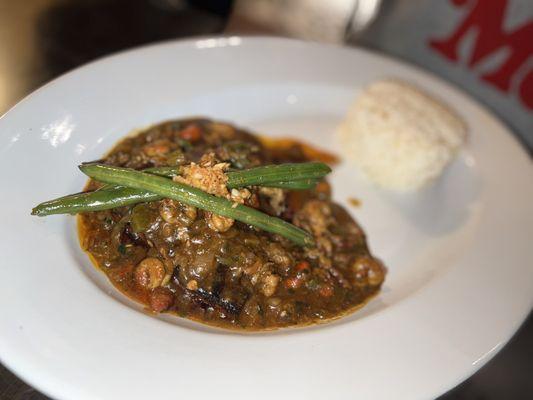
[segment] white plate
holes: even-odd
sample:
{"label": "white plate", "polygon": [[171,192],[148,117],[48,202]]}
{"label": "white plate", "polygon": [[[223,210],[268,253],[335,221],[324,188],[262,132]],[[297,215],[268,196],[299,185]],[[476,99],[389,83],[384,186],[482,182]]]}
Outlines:
{"label": "white plate", "polygon": [[[513,334],[531,308],[533,296],[533,212],[533,165],[502,123],[462,93],[422,71],[365,51],[276,39],[231,37],[183,41],[142,48],[95,62],[55,80],[25,99],[0,120],[0,173],[2,197],[0,237],[2,276],[0,283],[0,355],[2,362],[30,384],[57,399],[115,399],[252,398],[256,399],[295,398],[425,399],[435,397],[467,377],[493,356]],[[349,165],[342,164],[333,174],[334,197],[348,207],[366,230],[373,251],[384,260],[390,271],[383,292],[360,312],[328,325],[247,336],[209,328],[177,318],[147,316],[113,289],[78,248],[73,217],[36,218],[28,214],[38,201],[80,190],[86,178],[75,169],[79,162],[98,158],[117,140],[133,129],[172,118],[199,114],[231,121],[255,131],[300,138],[337,152],[339,147],[334,131],[351,101],[366,83],[391,75],[416,83],[455,107],[470,125],[469,144],[437,184],[418,194],[397,196],[376,189],[359,177]],[[354,208],[345,202],[351,196],[362,199],[362,207]]]}

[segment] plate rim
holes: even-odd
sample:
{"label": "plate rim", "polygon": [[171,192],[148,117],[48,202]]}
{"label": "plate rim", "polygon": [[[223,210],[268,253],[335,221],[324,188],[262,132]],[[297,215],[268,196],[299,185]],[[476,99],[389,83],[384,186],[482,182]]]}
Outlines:
{"label": "plate rim", "polygon": [[[190,44],[198,40],[213,39],[217,40],[235,37],[241,38],[248,46],[257,45],[257,42],[265,41],[296,44],[310,47],[331,48],[348,52],[355,52],[396,64],[401,64],[409,69],[414,70],[450,88],[458,93],[470,103],[480,110],[495,124],[507,133],[507,139],[511,138],[514,143],[527,158],[527,151],[508,125],[504,123],[498,118],[483,104],[479,102],[462,89],[438,76],[417,66],[371,50],[359,48],[350,48],[338,45],[329,45],[305,42],[295,39],[276,38],[275,37],[223,35],[221,36],[202,36],[176,40],[169,40],[128,49],[106,56],[97,59],[70,71],[56,78],[42,86],[18,102],[0,117],[0,125],[3,119],[15,110],[23,107],[37,95],[44,92],[66,78],[75,76],[81,72],[88,71],[96,64],[100,65],[115,59],[126,57],[132,53],[139,53],[154,48],[159,48],[167,46],[171,47]],[[509,334],[488,354],[471,368],[466,374],[462,374],[453,384],[454,386],[465,379],[484,365],[506,344],[522,324],[529,313],[529,311],[521,318],[516,320],[515,326],[508,330]],[[2,352],[0,352],[0,361],[17,376],[52,397],[63,398],[53,391],[45,388],[39,380],[24,374],[21,368],[11,368],[12,363],[5,360]],[[442,385],[447,387],[439,393],[441,394],[452,387],[448,385]],[[4,341],[1,334],[0,336],[0,343]],[[533,302],[530,300],[530,309]]]}

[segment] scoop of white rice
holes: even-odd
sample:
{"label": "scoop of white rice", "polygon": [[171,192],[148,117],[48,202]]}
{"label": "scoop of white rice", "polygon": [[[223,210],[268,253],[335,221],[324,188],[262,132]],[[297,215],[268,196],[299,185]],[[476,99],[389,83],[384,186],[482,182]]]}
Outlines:
{"label": "scoop of white rice", "polygon": [[417,189],[439,176],[464,142],[466,135],[466,125],[453,111],[437,100],[409,84],[394,80],[384,80],[373,83],[365,89],[352,106],[340,128],[341,139],[348,157],[354,161],[369,178],[385,188],[402,191]]}

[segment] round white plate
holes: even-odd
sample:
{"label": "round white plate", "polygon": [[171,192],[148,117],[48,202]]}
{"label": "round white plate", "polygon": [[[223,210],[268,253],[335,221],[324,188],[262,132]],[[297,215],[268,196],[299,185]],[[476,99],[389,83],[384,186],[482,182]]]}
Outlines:
{"label": "round white plate", "polygon": [[[502,347],[530,311],[533,297],[533,169],[530,159],[500,122],[464,94],[424,72],[366,51],[269,38],[230,37],[192,40],[151,46],[109,57],[71,72],[30,95],[0,120],[0,172],[2,203],[0,210],[0,247],[2,275],[0,282],[0,360],[27,382],[56,399],[170,399],[199,398],[310,399],[341,398],[414,400],[436,397],[474,372]],[[115,291],[80,250],[77,243],[74,218],[63,216],[40,218],[30,216],[31,207],[40,201],[80,190],[86,178],[75,168],[80,162],[99,158],[114,142],[132,130],[167,119],[198,115],[227,120],[257,132],[299,138],[335,152],[341,151],[334,132],[354,97],[369,81],[390,76],[412,81],[452,105],[469,124],[470,136],[466,147],[438,183],[421,192],[403,196],[389,194],[370,185],[349,165],[341,163],[332,176],[335,199],[346,205],[366,230],[372,250],[383,259],[390,270],[382,293],[361,311],[328,325],[247,335],[213,329],[175,317],[150,317]],[[348,196],[363,200],[359,209],[347,204]]]}

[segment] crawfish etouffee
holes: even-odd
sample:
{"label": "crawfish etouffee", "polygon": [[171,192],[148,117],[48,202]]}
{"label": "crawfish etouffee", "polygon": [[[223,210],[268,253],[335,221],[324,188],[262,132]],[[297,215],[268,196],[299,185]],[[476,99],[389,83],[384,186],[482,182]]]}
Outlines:
{"label": "crawfish etouffee", "polygon": [[[167,197],[151,197],[149,201],[79,214],[80,244],[95,263],[121,292],[146,306],[148,310],[157,313],[166,312],[215,326],[234,329],[257,330],[310,324],[335,318],[356,309],[379,291],[385,276],[385,267],[369,252],[363,231],[345,209],[331,200],[331,187],[323,177],[289,183],[240,186],[231,183],[235,173],[264,166],[310,162],[309,153],[303,144],[277,147],[273,141],[264,142],[257,136],[227,124],[203,119],[188,119],[162,123],[122,140],[99,162],[104,168],[113,166],[142,171],[162,167],[175,167],[180,172],[167,180],[173,184],[199,189],[212,198],[217,197],[231,202],[230,213],[225,216]],[[304,241],[291,240],[291,236],[268,231],[229,216],[233,208],[253,211],[293,228],[306,236]],[[94,179],[89,181],[85,191],[108,190]]]}

